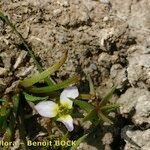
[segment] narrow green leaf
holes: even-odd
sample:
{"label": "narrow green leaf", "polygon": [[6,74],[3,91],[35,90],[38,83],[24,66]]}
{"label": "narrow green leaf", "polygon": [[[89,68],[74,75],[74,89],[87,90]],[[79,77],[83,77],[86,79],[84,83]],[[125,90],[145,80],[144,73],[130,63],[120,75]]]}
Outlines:
{"label": "narrow green leaf", "polygon": [[88,121],[88,120],[95,124],[97,124],[99,121],[99,119],[95,110],[93,109],[92,111],[87,114],[83,120],[84,121]]}
{"label": "narrow green leaf", "polygon": [[90,92],[91,95],[95,95],[95,91],[93,82],[90,75],[88,73],[87,77],[89,82]]}
{"label": "narrow green leaf", "polygon": [[62,136],[61,140],[63,141],[67,141],[68,139],[68,132]]}
{"label": "narrow green leaf", "polygon": [[98,112],[98,115],[99,119],[103,120],[103,121],[108,123],[113,124],[113,122],[101,112]]}
{"label": "narrow green leaf", "polygon": [[67,51],[65,51],[64,55],[62,57],[59,62],[58,62],[44,71],[40,73],[34,75],[28,79],[24,79],[24,80],[20,82],[20,85],[24,87],[29,87],[38,82],[44,79],[53,73],[61,67],[64,63],[67,57]]}
{"label": "narrow green leaf", "polygon": [[77,147],[87,138],[88,134],[86,134],[84,135],[77,140],[75,145],[72,146],[70,150],[77,150]]}
{"label": "narrow green leaf", "polygon": [[116,86],[114,86],[108,94],[105,94],[107,95],[103,97],[100,103],[100,105],[101,107],[106,105],[108,101],[109,101],[113,94],[116,89]]}
{"label": "narrow green leaf", "polygon": [[77,97],[84,100],[88,100],[92,98],[94,96],[90,94],[81,94]]}
{"label": "narrow green leaf", "polygon": [[82,109],[86,111],[88,113],[92,111],[93,110],[93,106],[90,104],[88,102],[76,99],[69,98],[71,99],[69,100],[71,100]]}
{"label": "narrow green leaf", "polygon": [[26,100],[32,102],[38,101],[47,100],[48,98],[48,96],[44,97],[38,97],[31,95],[27,94],[29,93],[23,92],[24,95]]}
{"label": "narrow green leaf", "polygon": [[[68,132],[62,136],[61,141],[68,141]],[[66,150],[66,147],[63,147],[62,145],[61,150]]]}
{"label": "narrow green leaf", "polygon": [[0,116],[5,116],[7,112],[6,108],[1,106],[0,112]]}
{"label": "narrow green leaf", "polygon": [[3,125],[5,121],[5,116],[0,116],[0,129],[4,128],[3,127]]}
{"label": "narrow green leaf", "polygon": [[[36,65],[39,72],[42,72],[43,70],[41,66],[38,61],[37,61],[33,51],[32,50],[28,45],[24,38],[23,37],[16,28],[13,23],[9,20],[7,16],[5,16],[1,11],[0,13],[0,19],[1,19],[7,23],[7,25],[9,25],[12,29],[18,36],[21,40],[26,49],[29,53],[30,57],[34,60],[35,65]],[[48,80],[48,78],[45,78],[45,82],[46,81],[48,85],[53,85],[54,83],[52,79],[51,80],[51,76]]]}
{"label": "narrow green leaf", "polygon": [[1,129],[6,127],[3,126],[5,126],[7,121],[7,117],[9,116],[11,111],[9,110],[11,109],[7,109],[2,107],[0,110],[0,127]]}
{"label": "narrow green leaf", "polygon": [[31,93],[47,93],[59,90],[67,87],[71,84],[77,83],[79,81],[80,77],[79,76],[75,76],[62,82],[51,86],[41,87],[37,88],[39,87],[32,87],[27,90]]}
{"label": "narrow green leaf", "polygon": [[19,94],[15,94],[12,98],[13,102],[13,111],[15,114],[16,117],[18,109],[19,103]]}
{"label": "narrow green leaf", "polygon": [[12,107],[9,117],[9,122],[5,133],[3,137],[4,141],[6,141],[10,142],[11,141],[15,130],[16,124],[16,112],[14,111],[17,111],[13,108]]}
{"label": "narrow green leaf", "polygon": [[0,99],[0,102],[5,102],[5,100],[4,99]]}
{"label": "narrow green leaf", "polygon": [[101,107],[101,108],[102,113],[104,110],[105,113],[109,113],[113,111],[114,111],[120,107],[118,104],[111,104]]}
{"label": "narrow green leaf", "polygon": [[10,142],[12,137],[13,132],[12,131],[11,127],[7,127],[6,131],[3,137],[4,140],[8,142]]}

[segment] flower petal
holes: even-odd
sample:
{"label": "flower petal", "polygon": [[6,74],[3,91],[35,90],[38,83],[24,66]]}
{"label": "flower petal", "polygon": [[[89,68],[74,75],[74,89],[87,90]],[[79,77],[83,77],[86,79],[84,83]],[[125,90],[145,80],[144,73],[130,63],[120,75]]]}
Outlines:
{"label": "flower petal", "polygon": [[60,96],[60,102],[62,105],[66,105],[70,108],[72,108],[72,106],[73,102],[68,98],[75,98],[79,96],[79,92],[76,86],[72,86],[74,87],[70,87],[63,90]]}
{"label": "flower petal", "polygon": [[56,116],[58,112],[58,106],[55,102],[51,101],[45,101],[41,102],[36,105],[35,104],[35,108],[40,115],[44,117],[48,117],[51,118]]}
{"label": "flower petal", "polygon": [[68,130],[68,131],[72,132],[70,131],[73,131],[74,128],[73,123],[73,119],[70,115],[67,115],[63,116],[57,119],[57,121],[60,121],[61,122],[65,125]]}

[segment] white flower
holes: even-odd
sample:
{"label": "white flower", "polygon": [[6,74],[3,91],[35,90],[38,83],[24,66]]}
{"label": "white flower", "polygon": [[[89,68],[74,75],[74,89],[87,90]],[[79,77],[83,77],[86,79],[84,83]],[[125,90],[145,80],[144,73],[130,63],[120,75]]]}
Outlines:
{"label": "white flower", "polygon": [[67,131],[72,131],[74,129],[73,124],[73,119],[70,114],[72,108],[73,102],[68,98],[73,98],[73,99],[77,97],[78,97],[79,93],[77,88],[78,87],[75,86],[71,87],[64,89],[60,96],[60,104],[56,104],[55,102],[51,101],[45,101],[38,103],[35,107],[35,108],[40,115],[44,117],[48,117],[51,118],[56,117],[57,121],[59,121],[63,123],[66,127],[69,130]]}

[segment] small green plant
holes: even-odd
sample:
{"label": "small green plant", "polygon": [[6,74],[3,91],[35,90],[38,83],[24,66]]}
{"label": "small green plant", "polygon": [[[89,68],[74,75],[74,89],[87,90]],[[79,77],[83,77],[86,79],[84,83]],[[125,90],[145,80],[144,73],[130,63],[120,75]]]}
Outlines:
{"label": "small green plant", "polygon": [[[109,100],[112,96],[115,90],[115,86],[105,97],[101,98],[96,96],[95,88],[92,80],[89,74],[87,78],[89,82],[89,86],[90,92],[87,94],[79,92],[77,86],[69,86],[78,83],[80,79],[80,75],[75,75],[68,79],[59,83],[55,83],[51,78],[51,75],[57,71],[65,62],[67,58],[67,51],[63,51],[65,52],[58,62],[44,71],[36,59],[33,52],[29,47],[25,40],[8,18],[0,11],[0,17],[6,24],[10,26],[15,33],[19,36],[21,40],[29,54],[33,59],[40,73],[33,75],[29,78],[21,80],[17,88],[14,92],[7,96],[0,99],[0,128],[1,128],[0,132],[3,137],[4,141],[14,141],[14,136],[16,129],[19,129],[20,139],[24,144],[20,145],[25,149],[28,149],[26,127],[24,126],[25,122],[25,112],[23,103],[25,100],[27,105],[28,103],[34,111],[36,110],[41,116],[45,117],[52,118],[54,122],[59,121],[63,123],[66,127],[69,132],[74,130],[72,114],[73,114],[74,105],[79,107],[87,114],[83,116],[83,121],[87,121],[87,120],[91,121],[95,125],[96,125],[102,122],[107,122],[111,124],[113,123],[108,116],[109,113],[116,110],[118,107],[118,105],[109,103]],[[77,139],[76,144],[65,149],[75,150],[81,142],[87,138],[90,132],[85,134]],[[66,141],[69,139],[68,132],[60,138]],[[47,85],[43,87],[35,86],[42,81]],[[87,102],[91,98],[92,103]],[[58,147],[63,150],[65,147]],[[56,147],[52,149],[59,149]],[[58,100],[59,95],[60,95],[60,99]],[[45,147],[44,149],[50,149]],[[49,140],[54,140],[53,138]]]}

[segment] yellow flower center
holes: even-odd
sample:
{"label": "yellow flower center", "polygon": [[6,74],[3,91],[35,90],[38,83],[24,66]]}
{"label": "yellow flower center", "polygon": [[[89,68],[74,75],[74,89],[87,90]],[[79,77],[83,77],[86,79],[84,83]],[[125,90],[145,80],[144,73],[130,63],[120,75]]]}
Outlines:
{"label": "yellow flower center", "polygon": [[62,116],[64,116],[71,113],[72,109],[69,108],[67,103],[66,102],[67,105],[59,105],[57,112],[58,112],[57,115],[58,118]]}

